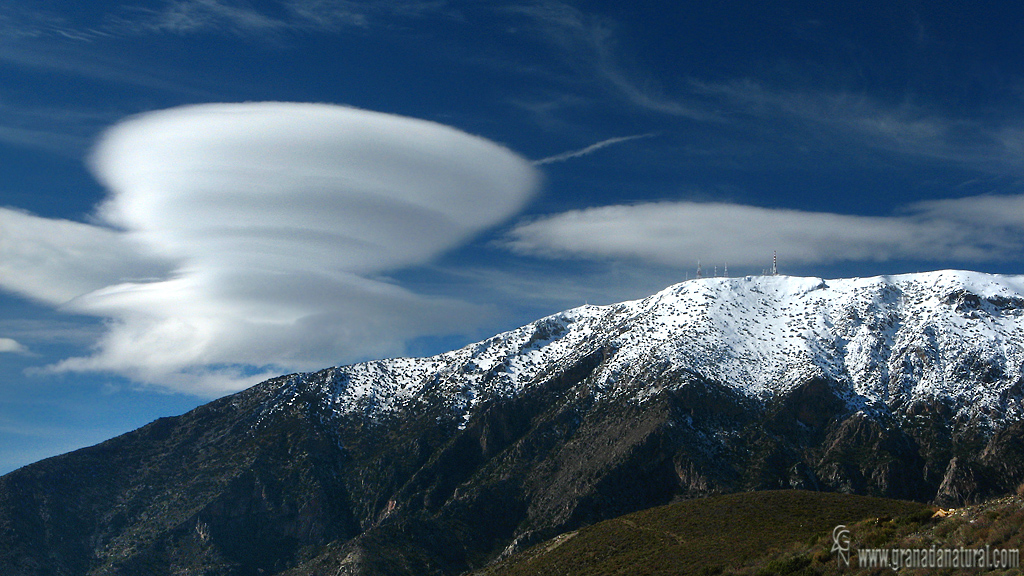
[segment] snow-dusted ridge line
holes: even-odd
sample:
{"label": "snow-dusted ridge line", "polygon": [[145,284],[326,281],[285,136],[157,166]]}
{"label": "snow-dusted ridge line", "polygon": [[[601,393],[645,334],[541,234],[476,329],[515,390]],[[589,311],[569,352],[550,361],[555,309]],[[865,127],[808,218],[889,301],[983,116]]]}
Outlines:
{"label": "snow-dusted ridge line", "polygon": [[1020,400],[1024,362],[1024,276],[1007,276],[950,270],[925,273],[829,280],[783,276],[749,276],[741,278],[707,278],[675,284],[647,298],[603,306],[581,305],[456,350],[427,358],[399,358],[367,362],[294,376],[293,384],[318,388],[331,410],[338,414],[359,412],[371,417],[421,403],[443,403],[454,417],[467,420],[482,400],[513,396],[601,347],[607,356],[591,377],[593,394],[610,398],[624,395],[640,402],[657,391],[647,385],[658,373],[684,370],[730,387],[751,398],[764,400],[818,376],[847,385],[851,403],[886,410],[904,410],[918,400],[945,400],[962,417],[982,416],[994,420],[1016,420],[1024,415]]}

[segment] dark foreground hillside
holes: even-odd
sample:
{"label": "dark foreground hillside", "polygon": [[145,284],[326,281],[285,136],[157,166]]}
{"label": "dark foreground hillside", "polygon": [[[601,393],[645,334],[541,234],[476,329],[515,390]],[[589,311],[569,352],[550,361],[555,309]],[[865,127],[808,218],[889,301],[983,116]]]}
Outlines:
{"label": "dark foreground hillside", "polygon": [[[475,573],[471,576],[656,576],[683,575],[803,576],[853,574],[896,574],[891,567],[860,568],[856,550],[866,548],[911,550],[938,548],[999,549],[1020,550],[1024,543],[1024,497],[1009,497],[950,511],[911,502],[857,496],[796,491],[771,491],[727,495],[678,503],[637,512],[560,535]],[[852,537],[851,566],[840,565],[833,550],[833,531],[838,524],[844,524]],[[923,574],[1021,574],[1019,568],[973,569],[920,569]]]}
{"label": "dark foreground hillside", "polygon": [[789,490],[731,494],[681,502],[637,512],[567,533],[513,556],[490,568],[476,572],[472,576],[518,576],[541,575],[602,576],[619,574],[636,576],[710,574],[758,563],[763,559],[832,530],[837,524],[852,524],[866,518],[893,517],[930,518],[935,511],[934,507],[914,502],[840,494]]}

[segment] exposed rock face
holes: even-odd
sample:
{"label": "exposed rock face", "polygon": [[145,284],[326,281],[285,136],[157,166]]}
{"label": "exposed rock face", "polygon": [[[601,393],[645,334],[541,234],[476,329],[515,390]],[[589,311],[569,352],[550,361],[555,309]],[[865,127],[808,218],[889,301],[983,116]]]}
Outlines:
{"label": "exposed rock face", "polygon": [[993,496],[1013,492],[1024,478],[1024,422],[1017,421],[991,436],[979,454],[966,454],[955,456],[950,460],[934,499],[937,504],[945,506],[954,506],[966,503],[977,503]]}
{"label": "exposed rock face", "polygon": [[455,574],[578,526],[677,499],[724,492],[776,488],[826,490],[955,503],[1013,490],[1024,477],[1024,427],[1021,402],[1024,326],[1020,279],[952,272],[890,278],[832,281],[775,277],[684,282],[643,301],[571,310],[456,351],[431,358],[387,360],[282,377],[91,448],[44,461],[0,478],[0,563],[5,574]]}

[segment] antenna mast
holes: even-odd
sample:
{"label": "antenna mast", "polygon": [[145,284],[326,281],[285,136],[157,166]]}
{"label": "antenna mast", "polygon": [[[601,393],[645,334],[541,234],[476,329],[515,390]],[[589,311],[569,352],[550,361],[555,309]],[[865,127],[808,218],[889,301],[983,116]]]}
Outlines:
{"label": "antenna mast", "polygon": [[773,262],[771,271],[771,275],[774,276],[778,275],[777,264],[777,252],[773,250]]}

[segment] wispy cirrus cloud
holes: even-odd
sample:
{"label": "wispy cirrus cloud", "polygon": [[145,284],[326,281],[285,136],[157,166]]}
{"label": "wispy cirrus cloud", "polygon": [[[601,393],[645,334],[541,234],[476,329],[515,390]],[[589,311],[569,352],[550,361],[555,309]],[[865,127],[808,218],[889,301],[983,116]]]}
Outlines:
{"label": "wispy cirrus cloud", "polygon": [[83,149],[86,144],[85,140],[62,131],[18,126],[0,125],[0,142],[19,147],[36,149],[61,154],[65,154]]}
{"label": "wispy cirrus cloud", "polygon": [[596,16],[563,2],[548,0],[498,8],[501,12],[525,18],[530,24],[534,35],[552,46],[551,58],[563,60],[576,75],[566,81],[572,85],[596,86],[634,107],[680,118],[702,122],[720,123],[724,120],[714,105],[691,95],[676,97],[659,88],[659,83],[638,66],[625,64],[620,53],[616,22]]}
{"label": "wispy cirrus cloud", "polygon": [[159,2],[126,2],[107,9],[92,12],[89,20],[78,20],[40,6],[35,7],[14,5],[0,7],[0,30],[6,38],[16,40],[55,38],[81,42],[90,42],[107,38],[166,33],[183,35],[209,32],[251,37],[265,37],[269,34],[292,32],[338,32],[352,27],[363,28],[374,25],[389,26],[392,18],[417,18],[449,12],[450,2],[443,0],[408,0],[359,2],[348,0],[281,0],[257,3],[246,0],[163,0]]}
{"label": "wispy cirrus cloud", "polygon": [[34,149],[76,158],[80,158],[91,144],[95,134],[118,118],[113,113],[105,111],[91,111],[72,108],[43,107],[31,105],[17,105],[4,101],[0,94],[0,143],[18,147]]}
{"label": "wispy cirrus cloud", "polygon": [[654,133],[648,133],[621,137],[610,138],[585,147],[581,149],[565,152],[533,161],[533,165],[542,165],[560,162],[588,155],[607,147],[617,144],[650,137],[654,136]]}
{"label": "wispy cirrus cloud", "polygon": [[510,231],[505,245],[518,253],[553,258],[616,259],[642,261],[662,265],[689,267],[699,259],[739,266],[754,266],[766,262],[766,251],[777,250],[788,262],[813,265],[857,261],[917,260],[930,261],[979,261],[1020,260],[1024,244],[1024,195],[975,197],[917,203],[906,207],[900,214],[885,216],[860,216],[751,206],[726,203],[666,202],[608,206],[572,211],[521,223]]}
{"label": "wispy cirrus cloud", "polygon": [[244,2],[220,0],[175,0],[166,3],[163,7],[154,9],[137,6],[129,7],[131,18],[120,17],[112,18],[110,22],[118,23],[115,27],[125,31],[146,32],[190,33],[210,29],[224,29],[238,33],[250,33],[269,32],[285,28],[289,23],[281,19],[269,16]]}
{"label": "wispy cirrus cloud", "polygon": [[663,115],[666,119],[682,119],[689,123],[681,128],[688,131],[696,122],[700,136],[722,135],[722,156],[756,148],[764,157],[766,149],[782,141],[797,149],[815,150],[868,161],[882,157],[914,161],[954,162],[957,167],[988,173],[1018,177],[1023,173],[1024,119],[1016,105],[986,109],[974,118],[968,112],[931,105],[930,94],[908,93],[885,100],[872,93],[825,86],[794,70],[788,80],[751,76],[709,78],[686,69],[674,78],[648,71],[642,62],[628,57],[639,32],[626,30],[613,19],[599,17],[566,3],[549,0],[503,8],[505,12],[524,18],[531,24],[533,33],[552,47],[551,54],[563,64],[566,100],[599,91],[611,95],[632,109]]}
{"label": "wispy cirrus cloud", "polygon": [[1,287],[62,309],[109,320],[92,355],[62,360],[50,371],[101,371],[121,374],[139,382],[210,396],[237,389],[285,369],[310,369],[343,361],[403,352],[404,343],[420,335],[464,331],[487,312],[480,307],[453,300],[419,295],[379,277],[383,272],[426,262],[518,212],[534,192],[538,177],[529,162],[500,146],[440,124],[339,106],[277,103],[190,106],[142,115],[117,125],[102,137],[91,166],[111,195],[97,210],[98,225],[48,219],[7,209],[0,212]]}
{"label": "wispy cirrus cloud", "polygon": [[774,123],[790,132],[792,138],[803,138],[810,143],[838,148],[871,149],[910,157],[948,162],[990,173],[1019,174],[1024,166],[1020,153],[1024,146],[1024,119],[1014,109],[986,120],[951,117],[925,105],[905,101],[895,105],[888,105],[865,94],[845,91],[801,90],[770,88],[759,82],[746,79],[725,83],[689,82],[693,92],[730,110],[737,123],[743,123],[745,118]]}
{"label": "wispy cirrus cloud", "polygon": [[40,38],[57,37],[70,40],[87,41],[109,34],[94,26],[92,22],[73,22],[67,17],[41,4],[27,4],[11,2],[0,6],[0,34],[6,41],[20,41]]}

